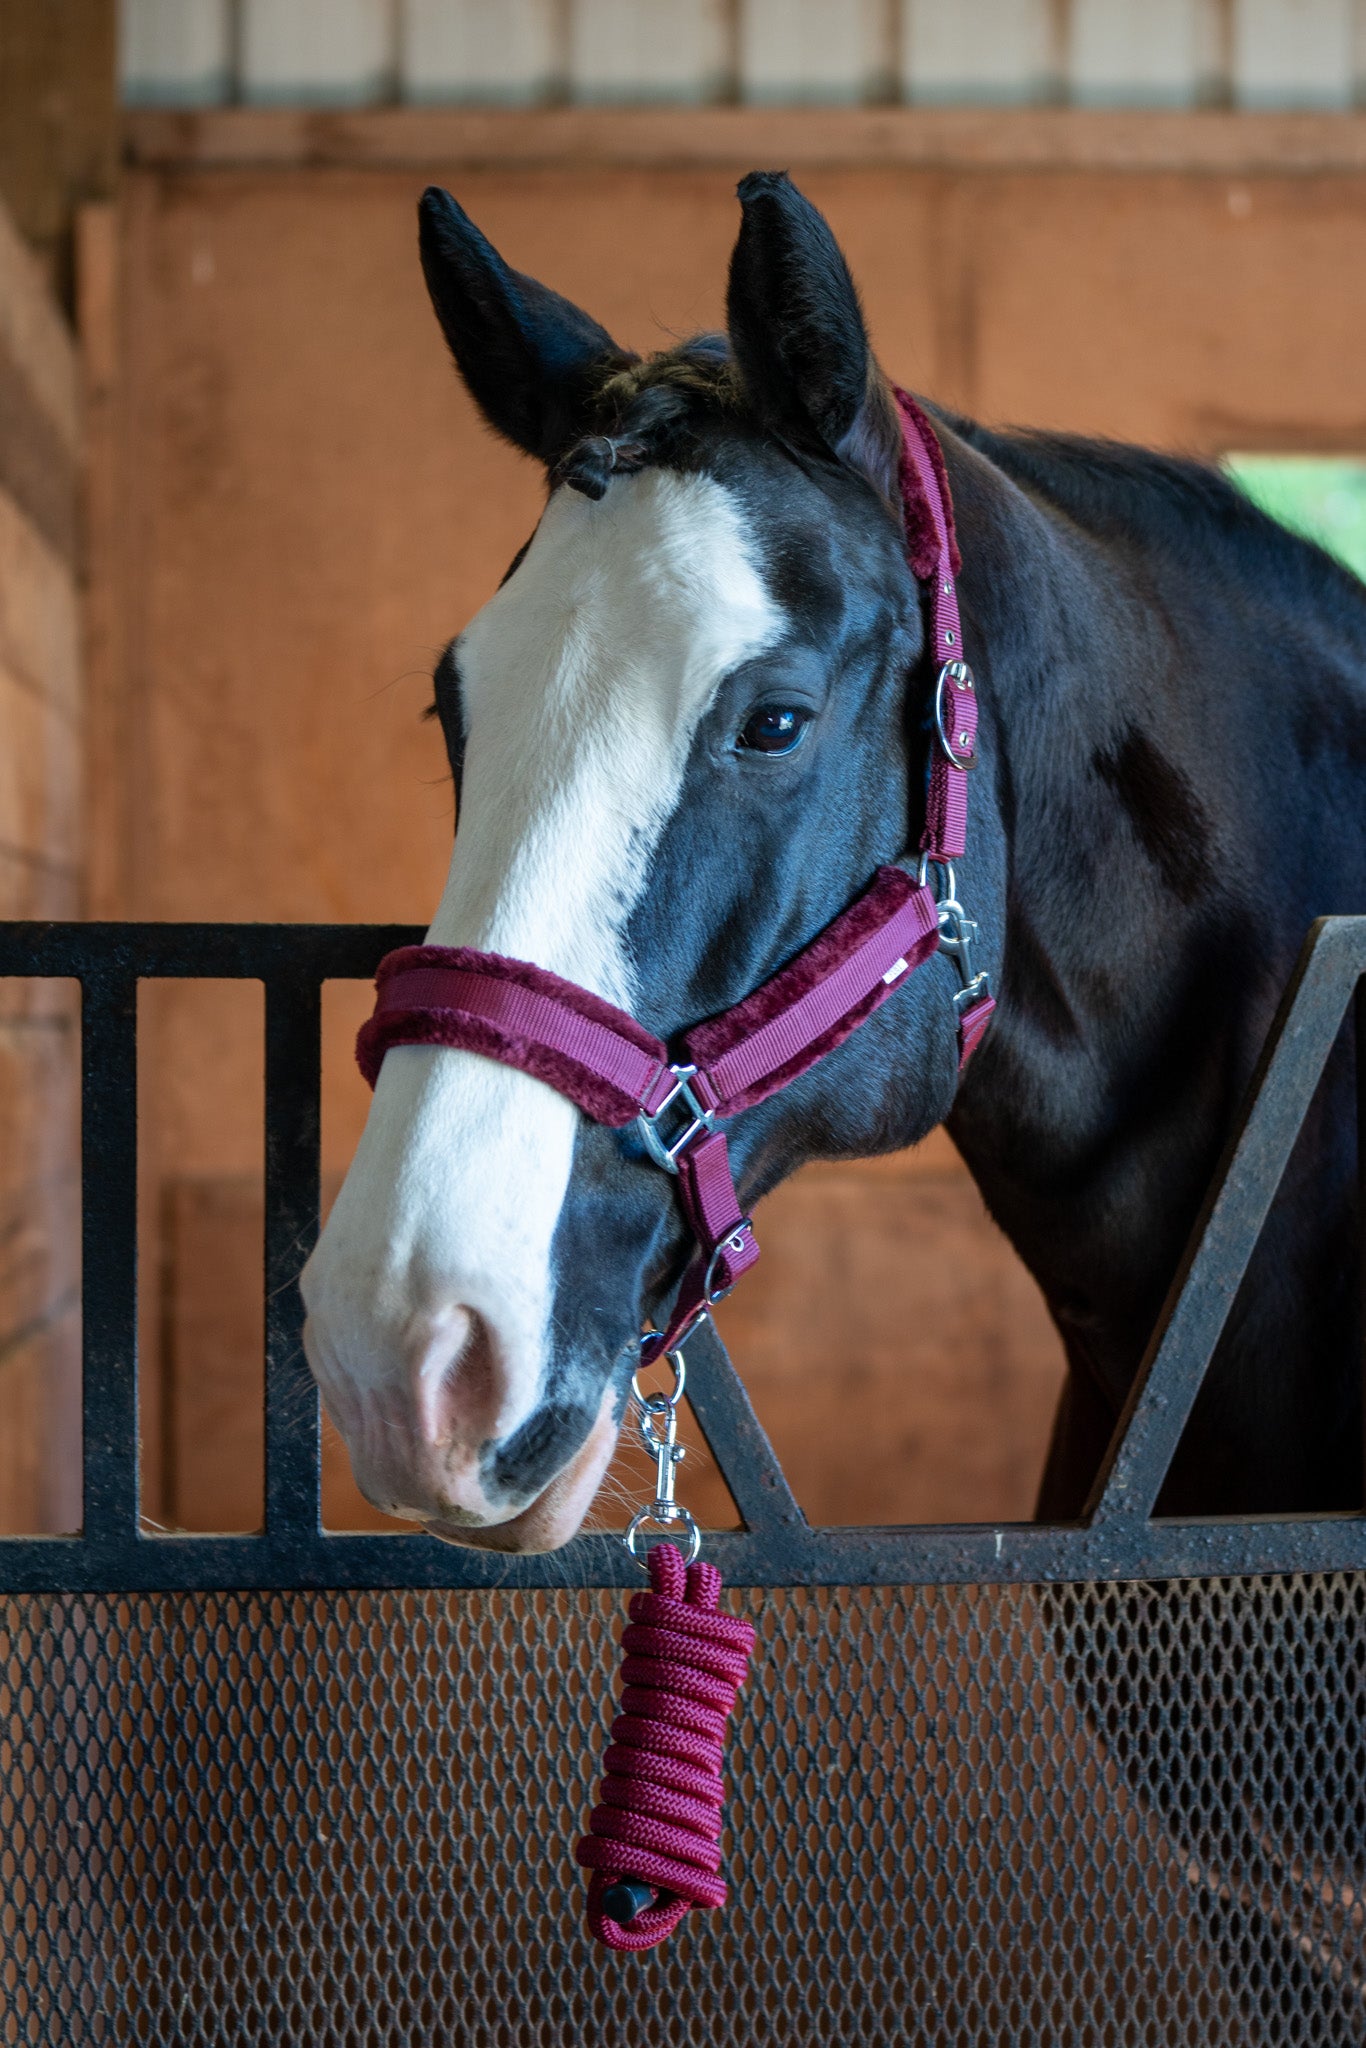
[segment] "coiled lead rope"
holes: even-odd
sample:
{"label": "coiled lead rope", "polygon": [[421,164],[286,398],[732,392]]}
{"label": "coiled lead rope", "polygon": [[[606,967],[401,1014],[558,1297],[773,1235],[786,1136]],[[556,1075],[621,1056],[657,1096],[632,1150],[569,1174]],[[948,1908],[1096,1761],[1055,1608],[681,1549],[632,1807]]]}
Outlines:
{"label": "coiled lead rope", "polygon": [[673,1502],[673,1473],[683,1454],[676,1442],[676,1409],[685,1382],[681,1357],[674,1353],[675,1385],[671,1396],[638,1394],[642,1439],[657,1458],[657,1498],[632,1523],[626,1539],[633,1556],[642,1523],[684,1520],[689,1525],[690,1559],[671,1542],[655,1542],[646,1560],[652,1589],[632,1596],[623,1633],[622,1697],[606,1755],[600,1800],[575,1856],[591,1873],[587,1905],[590,1932],[612,1950],[644,1950],[667,1938],[691,1907],[720,1908],[729,1894],[720,1873],[724,1791],[721,1774],[726,1726],[755,1644],[752,1624],[718,1610],[722,1576],[712,1563],[695,1559],[700,1536],[695,1520]]}

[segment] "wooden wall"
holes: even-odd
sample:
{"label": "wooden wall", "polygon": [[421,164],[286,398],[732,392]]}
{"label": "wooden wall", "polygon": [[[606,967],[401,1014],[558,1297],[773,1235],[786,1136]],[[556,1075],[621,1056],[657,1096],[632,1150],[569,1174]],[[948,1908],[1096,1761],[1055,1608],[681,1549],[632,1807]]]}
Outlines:
{"label": "wooden wall", "polygon": [[[70,917],[81,912],[81,669],[77,545],[81,412],[75,346],[39,269],[6,211],[0,208],[0,918]],[[67,984],[0,981],[0,1417],[0,1532],[69,1530],[79,1524],[78,1002]]]}
{"label": "wooden wall", "polygon": [[[1333,127],[1335,164],[1312,157],[1304,123],[1072,116],[739,115],[139,116],[122,206],[103,576],[109,632],[95,675],[93,903],[106,914],[202,918],[426,919],[441,887],[453,817],[439,734],[422,720],[434,654],[483,601],[538,513],[540,477],[483,431],[447,365],[415,264],[413,202],[429,177],[449,183],[511,260],[579,299],[635,348],[718,321],[735,219],[733,177],[755,161],[788,161],[833,221],[853,262],[884,362],[911,386],[991,418],[1048,423],[1196,449],[1366,447],[1366,130],[1354,119]],[[795,1187],[774,1197],[760,1223],[769,1258],[734,1309],[731,1334],[805,1498],[825,1518],[1027,1514],[1061,1365],[1050,1325],[941,1139],[916,1163],[833,1174],[828,1199]],[[206,1396],[203,1289],[255,1271],[260,1040],[249,1016],[213,990],[169,987],[148,1000],[150,1219],[168,1249],[146,1333],[162,1349],[168,1412]],[[345,1166],[365,1105],[345,1049],[366,994],[342,988],[331,995],[324,1142],[330,1173]],[[192,1524],[209,1508],[176,1437],[148,1414],[164,1512]],[[836,1285],[838,1234],[872,1247],[852,1287]],[[213,1372],[256,1374],[247,1338]],[[248,1473],[231,1510],[250,1519],[258,1482]]]}

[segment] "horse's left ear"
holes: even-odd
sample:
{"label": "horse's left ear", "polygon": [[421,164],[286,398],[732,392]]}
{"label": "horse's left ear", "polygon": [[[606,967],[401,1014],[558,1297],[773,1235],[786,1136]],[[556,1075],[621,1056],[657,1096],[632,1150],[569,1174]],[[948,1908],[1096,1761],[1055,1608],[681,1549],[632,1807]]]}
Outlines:
{"label": "horse's left ear", "polygon": [[827,221],[782,173],[754,172],[738,185],[743,220],[731,263],[727,305],[730,342],[748,398],[768,427],[798,445],[817,444],[866,476],[895,504],[901,432],[890,389],[873,356],[853,278]]}

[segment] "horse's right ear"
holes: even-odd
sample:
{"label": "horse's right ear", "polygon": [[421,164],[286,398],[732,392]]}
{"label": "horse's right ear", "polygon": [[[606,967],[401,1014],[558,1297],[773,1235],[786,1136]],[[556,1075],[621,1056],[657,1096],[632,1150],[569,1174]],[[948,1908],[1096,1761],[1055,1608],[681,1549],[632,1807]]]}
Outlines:
{"label": "horse's right ear", "polygon": [[631,360],[599,324],[555,292],[509,267],[447,191],[429,186],[419,205],[419,238],[422,266],[434,309],[464,382],[489,424],[517,447],[550,465],[590,427],[591,391],[603,371]]}

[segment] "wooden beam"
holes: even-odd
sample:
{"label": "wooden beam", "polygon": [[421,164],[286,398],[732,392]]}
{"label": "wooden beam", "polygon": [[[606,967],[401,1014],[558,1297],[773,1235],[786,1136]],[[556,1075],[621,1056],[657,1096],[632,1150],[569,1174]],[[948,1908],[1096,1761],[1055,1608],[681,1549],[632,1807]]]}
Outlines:
{"label": "wooden beam", "polygon": [[963,108],[716,108],[551,108],[528,110],[385,108],[350,112],[289,109],[138,110],[124,115],[124,154],[136,166],[209,169],[322,167],[416,169],[437,165],[698,168],[899,166],[946,170],[1034,169],[1162,170],[1236,174],[1366,170],[1366,114],[1190,112]]}
{"label": "wooden beam", "polygon": [[77,222],[78,321],[84,377],[86,445],[84,507],[85,567],[84,611],[87,910],[94,917],[126,916],[130,900],[131,821],[138,784],[125,648],[129,495],[138,470],[126,448],[122,369],[125,362],[121,294],[121,218],[116,204],[104,201],[82,209]]}
{"label": "wooden beam", "polygon": [[69,307],[72,294],[72,231],[77,205],[112,193],[118,168],[117,0],[0,0],[0,196],[8,205],[23,236],[40,256],[57,296]]}
{"label": "wooden beam", "polygon": [[79,377],[73,339],[49,291],[40,264],[25,246],[9,216],[0,205],[0,488],[64,561],[75,562],[78,542],[77,472],[80,441]]}

